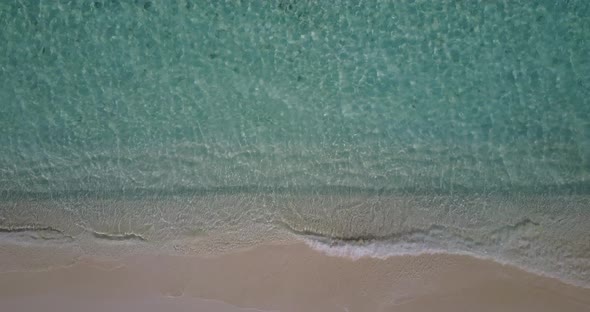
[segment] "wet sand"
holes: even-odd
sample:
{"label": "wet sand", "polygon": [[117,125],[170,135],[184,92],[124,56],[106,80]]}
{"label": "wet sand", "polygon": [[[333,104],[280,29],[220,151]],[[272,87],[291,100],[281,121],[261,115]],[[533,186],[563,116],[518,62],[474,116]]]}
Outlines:
{"label": "wet sand", "polygon": [[[557,280],[539,276],[490,261],[455,255],[429,255],[393,257],[384,260],[364,258],[357,260],[328,256],[300,243],[275,245],[266,245],[213,257],[154,255],[132,256],[117,260],[83,256],[76,256],[74,262],[54,262],[54,268],[34,271],[17,271],[0,273],[0,301],[4,311],[188,311],[450,311],[590,311],[590,290],[565,284]],[[0,248],[0,262],[16,261],[38,256],[33,252],[25,252],[29,247]]]}

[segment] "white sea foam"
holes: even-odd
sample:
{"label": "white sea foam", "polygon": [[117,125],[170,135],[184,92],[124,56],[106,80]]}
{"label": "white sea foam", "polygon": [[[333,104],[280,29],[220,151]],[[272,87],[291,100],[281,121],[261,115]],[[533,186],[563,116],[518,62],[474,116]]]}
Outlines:
{"label": "white sea foam", "polygon": [[426,247],[419,244],[407,243],[392,244],[381,242],[372,242],[365,244],[331,244],[304,237],[303,241],[313,249],[321,252],[330,256],[340,257],[344,257],[356,260],[363,258],[372,258],[385,259],[397,256],[414,256],[426,254],[449,254],[466,255],[484,259],[491,259],[490,257],[480,256],[474,253],[457,250],[447,250],[439,248]]}
{"label": "white sea foam", "polygon": [[329,243],[307,237],[302,238],[303,242],[311,248],[329,256],[349,258],[356,261],[362,258],[368,258],[385,259],[393,257],[446,254],[447,255],[462,255],[484,260],[489,260],[504,265],[512,266],[533,274],[550,278],[557,279],[565,283],[584,288],[590,288],[590,284],[582,280],[574,279],[565,274],[561,274],[557,272],[553,272],[525,265],[516,260],[505,259],[507,257],[486,252],[480,252],[468,251],[457,249],[446,249],[433,247],[422,244],[411,243],[369,242],[364,244],[348,243]]}

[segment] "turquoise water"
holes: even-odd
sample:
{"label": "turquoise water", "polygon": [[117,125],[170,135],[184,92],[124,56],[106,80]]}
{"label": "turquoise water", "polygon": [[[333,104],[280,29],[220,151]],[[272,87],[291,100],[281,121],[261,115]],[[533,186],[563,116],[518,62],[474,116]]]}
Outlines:
{"label": "turquoise water", "polygon": [[164,246],[169,241],[228,232],[255,238],[286,232],[331,245],[379,248],[381,254],[433,250],[467,253],[496,259],[587,286],[590,281],[590,34],[590,3],[586,1],[435,1],[149,1],[145,0],[43,1],[0,2],[0,233],[7,239],[71,243],[84,236],[112,241],[133,241]]}

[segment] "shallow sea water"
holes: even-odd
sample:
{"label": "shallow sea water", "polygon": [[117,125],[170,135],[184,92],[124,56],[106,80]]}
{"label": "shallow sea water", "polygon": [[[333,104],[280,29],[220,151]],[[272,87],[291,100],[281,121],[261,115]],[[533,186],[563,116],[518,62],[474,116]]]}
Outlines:
{"label": "shallow sea water", "polygon": [[[590,74],[590,3],[586,1],[402,1],[153,1],[141,0],[41,1],[0,2],[0,237],[9,242],[68,245],[91,241],[120,244],[125,249],[167,247],[197,253],[203,251],[187,242],[208,239],[219,233],[242,238],[236,247],[293,234],[340,254],[384,256],[428,251],[466,253],[512,264],[586,286],[590,283]],[[235,243],[212,241],[207,249],[222,249]]]}

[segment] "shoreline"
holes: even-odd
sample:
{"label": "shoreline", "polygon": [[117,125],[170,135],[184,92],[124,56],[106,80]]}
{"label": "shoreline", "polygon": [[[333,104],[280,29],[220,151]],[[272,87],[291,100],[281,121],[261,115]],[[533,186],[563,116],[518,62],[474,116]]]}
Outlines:
{"label": "shoreline", "polygon": [[52,243],[21,240],[0,240],[0,274],[19,272],[40,272],[66,268],[77,264],[83,259],[93,259],[99,262],[119,261],[133,257],[152,257],[158,255],[164,255],[168,257],[185,257],[199,259],[213,259],[260,249],[282,246],[304,246],[312,251],[328,257],[338,258],[350,261],[378,260],[383,261],[394,258],[417,257],[464,257],[508,267],[542,278],[546,278],[574,287],[590,290],[590,285],[581,280],[569,279],[554,272],[545,271],[489,255],[463,250],[449,250],[407,245],[397,245],[379,241],[351,242],[329,241],[311,236],[295,234],[290,232],[274,231],[270,237],[256,236],[240,236],[236,233],[217,233],[211,236],[204,236],[197,239],[171,241],[164,245],[152,245],[145,241],[113,241],[106,243],[90,235],[80,236],[66,244],[60,242]]}
{"label": "shoreline", "polygon": [[[383,246],[377,252],[389,255],[420,253],[424,250],[437,250],[493,259],[498,262],[517,266],[527,271],[552,277],[577,285],[590,287],[590,262],[587,251],[589,247],[587,237],[590,215],[583,209],[590,204],[589,196],[482,197],[440,196],[364,196],[357,194],[343,196],[271,194],[222,194],[217,196],[129,199],[96,199],[79,202],[45,200],[41,201],[22,200],[0,204],[0,245],[6,241],[16,244],[53,245],[77,250],[80,255],[112,254],[118,255],[129,250],[133,253],[146,251],[196,255],[225,253],[275,241],[312,238],[327,244],[351,245],[365,249],[373,244]],[[5,270],[0,262],[0,272]]]}
{"label": "shoreline", "polygon": [[[590,308],[590,289],[566,284],[556,279],[541,276],[507,265],[463,255],[431,254],[396,256],[385,259],[369,258],[353,259],[328,255],[305,244],[295,243],[267,244],[210,257],[170,255],[166,254],[134,255],[115,260],[91,256],[78,256],[74,262],[39,271],[17,271],[0,273],[0,299],[12,311],[26,311],[42,308],[46,311],[72,310],[77,306],[99,310],[100,302],[109,302],[112,311],[186,311],[197,307],[207,311],[451,311],[459,309],[485,311],[580,311]],[[27,253],[21,253],[12,260],[25,257]],[[0,262],[11,261],[7,258],[0,257]],[[6,249],[0,249],[0,256],[6,253]],[[154,310],[144,302],[151,302]]]}
{"label": "shoreline", "polygon": [[378,246],[374,243],[367,245],[336,245],[334,246],[321,242],[305,239],[304,244],[316,251],[332,257],[339,257],[349,259],[356,261],[364,258],[386,260],[390,258],[401,257],[440,256],[454,256],[471,258],[483,261],[488,261],[499,265],[509,267],[540,277],[555,280],[561,283],[572,286],[590,290],[590,284],[585,284],[577,280],[572,280],[554,273],[540,270],[499,258],[488,255],[484,255],[466,251],[452,251],[441,249],[427,249],[420,251],[409,250],[407,251],[401,251],[387,250],[388,245]]}

